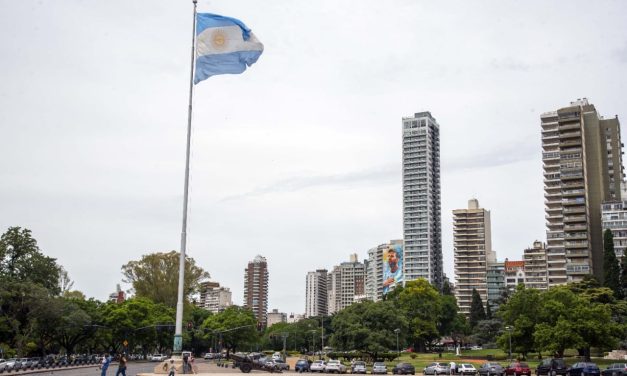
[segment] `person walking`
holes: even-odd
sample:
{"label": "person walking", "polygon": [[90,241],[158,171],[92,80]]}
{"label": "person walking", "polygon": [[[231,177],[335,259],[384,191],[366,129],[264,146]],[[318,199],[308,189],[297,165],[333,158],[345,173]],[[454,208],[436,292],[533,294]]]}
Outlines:
{"label": "person walking", "polygon": [[116,376],[118,376],[121,374],[122,376],[126,376],[127,357],[126,359],[125,354],[125,353],[122,353],[120,356],[118,368],[116,374]]}
{"label": "person walking", "polygon": [[111,358],[109,354],[110,353],[105,353],[103,358],[99,366],[99,369],[101,369],[101,376],[106,376],[107,370],[111,362]]}

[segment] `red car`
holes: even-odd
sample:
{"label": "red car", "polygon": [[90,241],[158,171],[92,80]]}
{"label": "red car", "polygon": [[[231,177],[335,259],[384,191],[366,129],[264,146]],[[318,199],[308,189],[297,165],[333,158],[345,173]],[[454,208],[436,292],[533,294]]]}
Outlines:
{"label": "red car", "polygon": [[519,376],[524,375],[531,376],[531,371],[528,365],[528,364],[520,362],[516,362],[509,364],[504,370],[504,374],[506,375]]}

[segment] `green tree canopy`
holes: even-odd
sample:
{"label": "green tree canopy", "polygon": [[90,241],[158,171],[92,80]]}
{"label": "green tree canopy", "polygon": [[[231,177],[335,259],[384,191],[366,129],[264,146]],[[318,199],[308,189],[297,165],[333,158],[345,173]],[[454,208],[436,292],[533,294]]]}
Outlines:
{"label": "green tree canopy", "polygon": [[399,313],[408,318],[408,329],[407,340],[417,351],[424,351],[438,340],[440,336],[438,329],[438,319],[442,311],[442,300],[437,289],[424,279],[420,278],[406,283],[404,287],[394,289],[390,297],[399,309]]}
{"label": "green tree canopy", "polygon": [[57,264],[55,259],[46,256],[41,253],[36,241],[32,236],[30,230],[17,227],[10,227],[0,238],[0,279],[5,281],[9,280],[21,282],[31,282],[39,285],[47,289],[51,294],[56,295],[60,293],[59,282],[60,267]]}
{"label": "green tree canopy", "polygon": [[477,290],[473,288],[472,293],[472,298],[470,310],[469,321],[471,328],[475,328],[478,322],[486,319],[486,315],[481,297]]}
{"label": "green tree canopy", "polygon": [[[125,278],[125,282],[132,283],[133,288],[137,297],[145,297],[150,299],[156,303],[161,303],[173,308],[177,305],[179,266],[180,253],[173,251],[166,253],[154,253],[142,256],[141,260],[137,261],[131,261],[122,266],[122,271]],[[186,257],[185,270],[184,295],[187,300],[193,293],[197,292],[201,281],[209,278],[209,273],[197,266],[193,258]]]}
{"label": "green tree canopy", "polygon": [[617,298],[621,299],[623,296],[623,292],[620,279],[621,274],[620,265],[616,256],[614,248],[614,244],[612,231],[610,229],[606,229],[604,233],[604,241],[603,243],[604,247],[603,276],[603,285],[611,289]]}
{"label": "green tree canopy", "polygon": [[257,330],[257,321],[252,311],[238,306],[232,306],[219,313],[206,318],[202,326],[203,329],[207,332],[207,336],[217,336],[220,348],[227,348],[227,353],[234,352],[239,348],[243,348],[255,344],[259,337]]}

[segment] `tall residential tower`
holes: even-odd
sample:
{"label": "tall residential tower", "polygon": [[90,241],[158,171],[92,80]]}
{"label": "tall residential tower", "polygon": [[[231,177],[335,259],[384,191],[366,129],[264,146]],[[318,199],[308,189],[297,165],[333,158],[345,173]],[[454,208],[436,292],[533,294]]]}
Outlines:
{"label": "tall residential tower", "polygon": [[486,306],[489,301],[487,282],[487,272],[489,264],[496,262],[496,256],[492,249],[491,238],[491,228],[490,211],[480,208],[478,199],[470,199],[468,203],[468,209],[459,209],[453,210],[454,240],[454,266],[456,282],[455,294],[460,311],[469,316],[472,299],[472,293],[475,288],[480,295]]}
{"label": "tall residential tower", "polygon": [[593,274],[602,281],[603,256],[601,213],[601,206],[604,201],[621,201],[621,183],[623,179],[622,148],[618,118],[606,119],[599,115],[595,107],[584,98],[573,102],[569,106],[541,115],[546,219],[547,223],[547,243],[546,250],[548,277],[548,287],[580,280],[586,275]]}
{"label": "tall residential tower", "polygon": [[327,304],[328,302],[327,281],[328,273],[326,269],[320,269],[313,272],[308,272],[306,278],[306,298],[305,317],[327,316],[328,312],[328,308]]}
{"label": "tall residential tower", "polygon": [[441,230],[440,166],[440,146],[439,125],[429,112],[421,112],[402,119],[403,133],[403,200],[404,270],[405,281],[414,280],[418,278],[424,278],[439,288],[443,285],[443,276]]}
{"label": "tall residential tower", "polygon": [[248,266],[245,270],[244,291],[244,307],[252,310],[258,322],[264,327],[266,326],[267,322],[268,300],[268,273],[267,262],[265,258],[259,255],[254,258],[254,260],[249,262]]}

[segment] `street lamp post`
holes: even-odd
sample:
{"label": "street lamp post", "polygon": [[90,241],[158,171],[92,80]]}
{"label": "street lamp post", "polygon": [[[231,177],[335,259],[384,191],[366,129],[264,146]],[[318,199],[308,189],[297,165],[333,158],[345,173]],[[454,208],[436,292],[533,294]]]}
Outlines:
{"label": "street lamp post", "polygon": [[505,328],[509,333],[509,360],[511,363],[512,359],[512,343],[511,334],[513,327],[511,326],[506,326]]}
{"label": "street lamp post", "polygon": [[397,355],[400,356],[399,341],[399,337],[400,329],[398,328],[397,327],[394,331],[396,335]]}

